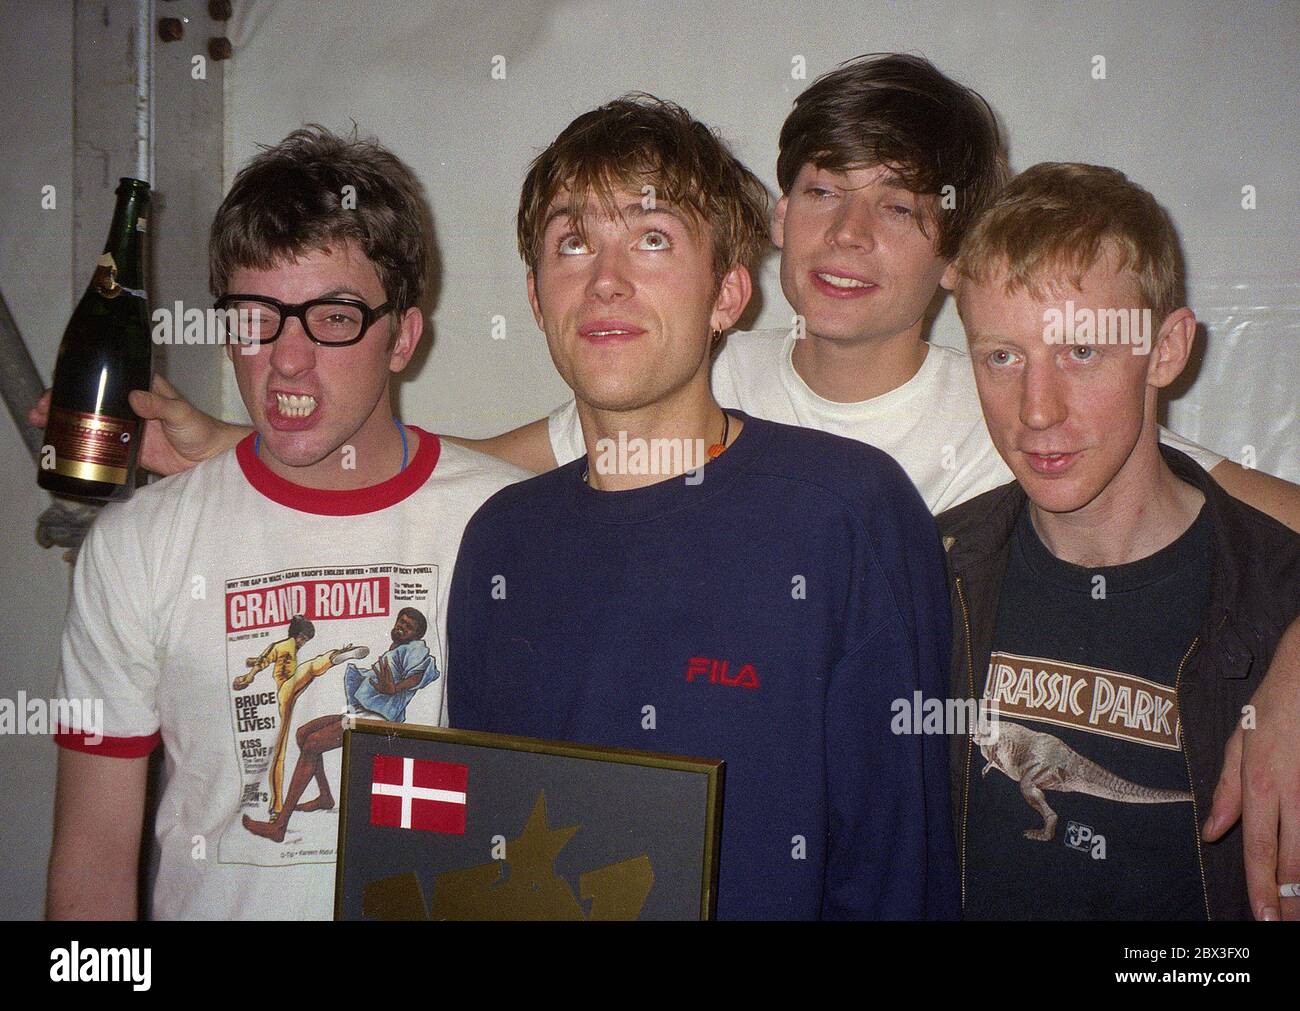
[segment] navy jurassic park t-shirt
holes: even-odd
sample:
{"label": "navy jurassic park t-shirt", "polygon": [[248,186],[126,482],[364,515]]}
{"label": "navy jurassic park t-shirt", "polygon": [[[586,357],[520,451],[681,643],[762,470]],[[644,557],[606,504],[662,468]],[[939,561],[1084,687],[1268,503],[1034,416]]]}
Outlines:
{"label": "navy jurassic park t-shirt", "polygon": [[1210,537],[1204,511],[1181,537],[1155,554],[1127,565],[1088,569],[1056,559],[1038,537],[1026,507],[1013,537],[983,697],[998,708],[994,733],[977,733],[970,766],[965,917],[972,919],[1203,919],[1207,917],[1194,812],[1179,716],[1177,678],[1195,640],[1207,604]]}

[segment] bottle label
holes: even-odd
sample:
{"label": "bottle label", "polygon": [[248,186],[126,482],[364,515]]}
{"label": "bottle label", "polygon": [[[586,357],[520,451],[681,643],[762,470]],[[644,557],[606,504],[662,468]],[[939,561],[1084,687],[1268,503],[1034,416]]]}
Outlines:
{"label": "bottle label", "polygon": [[117,267],[113,256],[106,251],[98,258],[92,284],[98,293],[104,297],[110,299],[117,298],[123,290],[116,280]]}
{"label": "bottle label", "polygon": [[47,429],[47,439],[55,450],[55,472],[66,476],[85,480],[123,485],[128,481],[130,452],[138,432],[138,422],[100,415],[51,408]]}

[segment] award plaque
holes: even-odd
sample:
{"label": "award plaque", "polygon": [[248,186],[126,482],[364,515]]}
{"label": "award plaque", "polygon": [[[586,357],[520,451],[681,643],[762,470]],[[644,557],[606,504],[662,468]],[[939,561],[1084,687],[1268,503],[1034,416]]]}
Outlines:
{"label": "award plaque", "polygon": [[723,762],[492,734],[359,720],[344,737],[334,918],[342,920],[662,920],[711,919],[714,913],[722,801]]}

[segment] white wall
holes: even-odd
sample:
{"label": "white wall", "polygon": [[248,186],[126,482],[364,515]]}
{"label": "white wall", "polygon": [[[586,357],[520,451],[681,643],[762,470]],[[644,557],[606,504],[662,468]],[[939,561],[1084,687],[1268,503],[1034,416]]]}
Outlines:
{"label": "white wall", "polygon": [[[72,5],[56,0],[27,4],[20,17],[7,17],[0,45],[0,137],[6,138],[0,174],[0,287],[41,373],[48,379],[73,302],[72,253]],[[6,532],[0,571],[0,698],[16,700],[19,690],[31,697],[50,698],[57,672],[59,636],[65,612],[69,572],[60,549],[42,550],[34,539],[35,519],[50,501],[35,483],[35,466],[7,415],[0,417],[0,458],[5,464],[4,494],[0,495],[0,528]],[[56,747],[49,737],[0,735],[0,918],[40,917],[44,902],[44,877],[49,845]],[[41,210],[41,187],[55,186],[56,208]]]}
{"label": "white wall", "polygon": [[[433,318],[437,342],[401,395],[404,416],[442,431],[481,436],[533,419],[567,397],[527,309],[512,220],[526,163],[576,115],[627,90],[642,89],[679,102],[727,136],[741,157],[774,188],[777,133],[794,97],[818,74],[863,51],[917,51],[985,94],[1007,124],[1015,168],[1044,160],[1082,160],[1114,165],[1153,191],[1174,217],[1184,238],[1192,304],[1209,329],[1205,360],[1170,407],[1169,420],[1181,432],[1236,459],[1251,444],[1260,467],[1300,482],[1300,416],[1293,391],[1300,360],[1300,289],[1296,276],[1297,137],[1294,127],[1300,23],[1295,4],[1081,3],[855,2],[765,3],[534,2],[434,4],[388,0],[384,4],[271,2],[242,3],[231,33],[237,51],[227,85],[228,175],[263,143],[273,142],[305,120],[345,129],[353,119],[417,168],[433,203],[444,270],[441,298]],[[786,327],[789,315],[771,261],[762,279],[761,324]],[[937,322],[934,340],[961,345],[960,330],[950,304]],[[1242,186],[1257,187],[1258,210],[1241,209]],[[507,340],[490,339],[491,318],[507,317]],[[796,55],[807,61],[807,81],[790,77]],[[1106,58],[1106,80],[1090,76],[1096,54]],[[506,79],[492,79],[492,59],[505,57]],[[224,401],[231,417],[241,412],[230,384]]]}

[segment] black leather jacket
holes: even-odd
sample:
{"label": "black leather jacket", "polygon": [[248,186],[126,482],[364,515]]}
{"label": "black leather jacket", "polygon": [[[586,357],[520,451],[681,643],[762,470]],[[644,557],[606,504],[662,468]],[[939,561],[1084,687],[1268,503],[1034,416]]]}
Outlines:
{"label": "black leather jacket", "polygon": [[[1174,474],[1203,491],[1212,531],[1210,600],[1197,637],[1179,669],[1177,684],[1184,753],[1192,786],[1197,827],[1205,821],[1222,765],[1224,748],[1254,690],[1263,679],[1282,633],[1300,611],[1300,535],[1224,492],[1205,470],[1183,453],[1162,444],[1161,451]],[[951,697],[974,699],[988,666],[1011,535],[1027,496],[1014,481],[953,508],[937,517],[948,559],[954,625]],[[1209,919],[1251,919],[1246,885],[1240,822],[1215,844],[1196,842]],[[967,787],[974,743],[969,735],[954,737],[950,751],[951,790],[964,904]]]}

